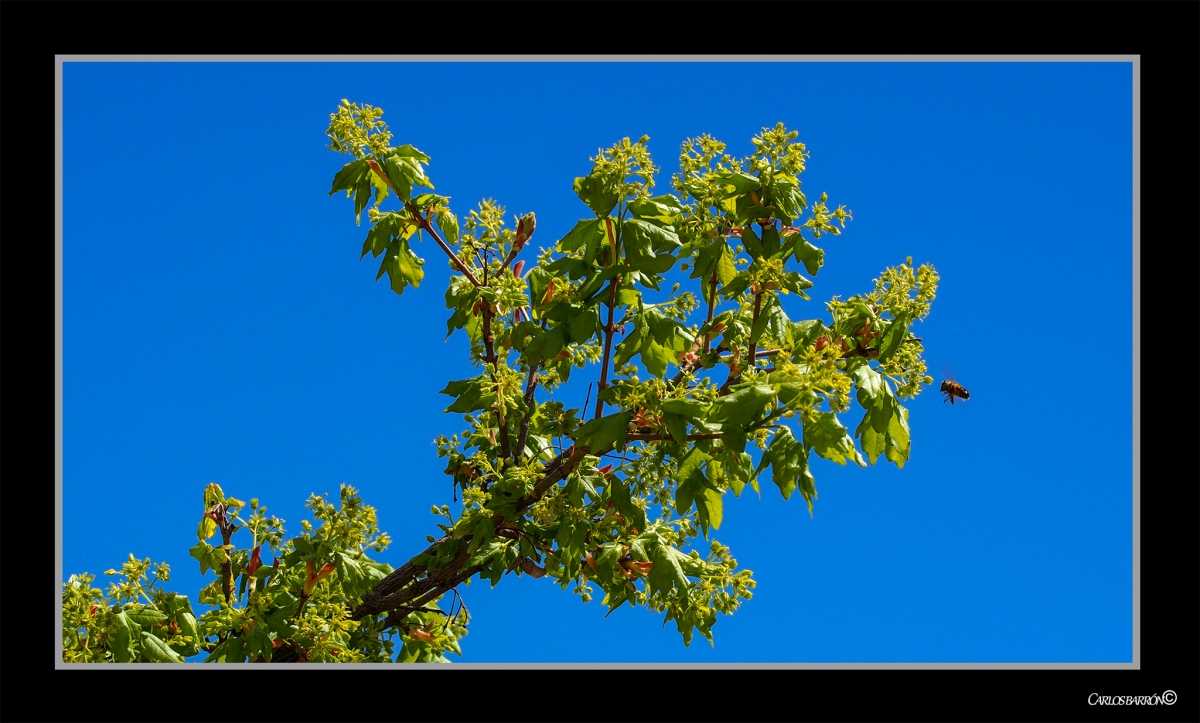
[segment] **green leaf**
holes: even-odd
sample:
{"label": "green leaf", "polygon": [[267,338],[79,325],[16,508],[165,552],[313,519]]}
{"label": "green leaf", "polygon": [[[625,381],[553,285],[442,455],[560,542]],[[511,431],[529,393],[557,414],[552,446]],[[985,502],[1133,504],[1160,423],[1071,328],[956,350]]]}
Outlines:
{"label": "green leaf", "polygon": [[608,215],[616,205],[619,198],[617,185],[609,179],[590,175],[576,178],[573,187],[576,193],[596,214],[599,219]]}
{"label": "green leaf", "polygon": [[478,548],[474,554],[470,556],[466,564],[467,567],[473,567],[477,565],[482,565],[493,559],[504,550],[505,542],[500,539],[494,538]]}
{"label": "green leaf", "polygon": [[780,239],[778,231],[772,226],[767,226],[763,231],[761,240],[763,252],[763,255],[770,257],[775,255],[780,249]]}
{"label": "green leaf", "polygon": [[748,482],[758,492],[757,482],[753,479],[754,469],[753,461],[749,454],[743,453],[725,453],[726,463],[722,466],[730,487],[734,492],[735,496],[739,496],[743,488]]}
{"label": "green leaf", "polygon": [[365,160],[356,160],[344,165],[342,169],[335,174],[331,190],[328,194],[331,196],[338,191],[343,190],[350,190],[354,188],[365,174],[371,172]]}
{"label": "green leaf", "polygon": [[833,412],[822,412],[816,414],[814,419],[804,421],[804,443],[821,457],[844,465],[848,459],[863,467],[867,466],[856,449],[852,438]]}
{"label": "green leaf", "polygon": [[371,583],[359,562],[349,555],[339,551],[335,556],[336,571],[343,590],[347,598],[355,599],[369,590]]}
{"label": "green leaf", "polygon": [[764,248],[758,236],[748,224],[742,229],[741,240],[744,247],[753,260],[757,260],[764,255]]}
{"label": "green leaf", "polygon": [[148,631],[155,624],[168,620],[169,616],[158,610],[143,606],[143,607],[127,609],[125,613],[130,621]]}
{"label": "green leaf", "polygon": [[675,362],[676,354],[672,349],[666,347],[651,339],[643,347],[641,351],[642,360],[648,372],[660,379],[665,376],[668,364]]}
{"label": "green leaf", "polygon": [[576,442],[587,447],[594,454],[599,454],[613,448],[620,450],[624,448],[626,439],[626,431],[633,414],[628,412],[622,412],[591,420],[579,428],[572,437]]}
{"label": "green leaf", "polygon": [[389,193],[387,182],[374,173],[367,175],[371,182],[375,195],[374,209],[378,209],[384,200],[388,197]]}
{"label": "green leaf", "polygon": [[749,337],[749,343],[756,344],[772,318],[772,308],[778,306],[778,302],[774,294],[767,293],[764,297],[764,303],[761,304],[759,315],[754,321],[752,325]]}
{"label": "green leaf", "polygon": [[858,436],[863,450],[870,464],[874,465],[880,456],[886,451],[887,445],[886,434],[876,431],[870,422],[872,412],[868,410],[856,431],[856,436]]}
{"label": "green leaf", "polygon": [[482,385],[488,380],[483,375],[472,379],[456,381],[450,381],[446,387],[438,393],[456,397],[456,401],[443,411],[447,412],[468,413],[479,410],[485,409],[490,405],[486,402],[480,402],[483,390]]}
{"label": "green leaf", "polygon": [[[189,554],[193,557],[198,560],[201,566],[201,573],[202,577],[208,569],[206,562],[211,551],[212,547],[208,543],[201,541],[195,546],[189,549]],[[204,518],[212,522],[211,518]]]}
{"label": "green leaf", "polygon": [[648,330],[644,315],[634,315],[633,328],[616,347],[616,352],[614,364],[616,368],[626,364],[633,356],[639,352],[643,344],[648,338]]}
{"label": "green leaf", "polygon": [[690,278],[697,278],[708,279],[728,248],[727,242],[723,239],[718,239],[701,247],[695,253],[693,268]]}
{"label": "green leaf", "polygon": [[683,570],[682,564],[688,561],[688,556],[661,541],[656,541],[651,548],[651,560],[654,564],[647,577],[647,582],[652,592],[669,592],[673,587],[678,589],[682,592],[686,592],[689,586],[687,578]]}
{"label": "green leaf", "polygon": [[458,243],[459,229],[459,225],[457,217],[447,209],[438,214],[437,219],[437,223],[444,237],[444,239],[449,245],[453,246]]}
{"label": "green leaf", "polygon": [[403,200],[407,201],[411,199],[412,185],[421,185],[432,189],[434,187],[426,176],[420,162],[417,158],[409,156],[392,155],[387,158],[385,170],[390,180]]}
{"label": "green leaf", "polygon": [[805,196],[797,184],[790,179],[783,176],[776,176],[772,190],[773,199],[779,211],[778,216],[788,220],[794,219],[800,216],[802,209],[808,208]]}
{"label": "green leaf", "polygon": [[630,525],[639,531],[645,530],[647,525],[645,511],[633,502],[627,481],[614,478],[609,480],[610,493],[613,504]]}
{"label": "green leaf", "polygon": [[[217,524],[208,516],[204,516],[204,518],[200,518],[200,523],[196,531],[197,537],[203,540],[208,539],[216,534],[217,530]],[[205,573],[199,573],[203,575]]]}
{"label": "green leaf", "polygon": [[764,409],[774,398],[775,394],[773,388],[766,384],[757,384],[737,391],[719,399],[714,405],[710,420],[744,427],[757,419]]}
{"label": "green leaf", "polygon": [[[555,359],[562,350],[567,342],[566,335],[567,330],[563,324],[559,324],[549,328],[541,338],[541,352],[543,361]],[[530,347],[534,346],[531,342]]]}
{"label": "green leaf", "polygon": [[353,191],[355,210],[356,224],[361,226],[361,212],[370,203],[371,193],[374,186],[372,181],[373,173],[367,173],[360,178]]}
{"label": "green leaf", "polygon": [[686,514],[694,503],[697,510],[697,520],[700,524],[704,535],[707,540],[709,527],[718,529],[722,520],[722,493],[705,475],[699,467],[712,459],[700,450],[694,448],[681,464],[678,479],[682,480],[676,488],[675,507],[680,514]]}
{"label": "green leaf", "polygon": [[735,172],[717,175],[716,178],[723,184],[731,188],[738,193],[746,193],[757,189],[761,186],[761,181],[755,177],[739,171]]}
{"label": "green leaf", "polygon": [[558,243],[558,247],[561,252],[567,253],[576,251],[581,247],[587,247],[591,253],[591,259],[595,259],[595,251],[603,241],[605,233],[603,218],[580,220]]}
{"label": "green leaf", "polygon": [[780,427],[764,455],[760,469],[767,461],[772,465],[772,481],[780,488],[782,496],[787,500],[798,487],[807,501],[810,514],[812,514],[812,504],[816,496],[814,481],[808,466],[807,450],[796,440],[789,427]]}
{"label": "green leaf", "polygon": [[874,400],[881,395],[890,394],[890,391],[879,373],[868,366],[864,365],[857,368],[853,374],[857,388],[857,397],[860,404],[865,408],[869,409],[874,407]]}
{"label": "green leaf", "polygon": [[424,261],[413,253],[405,239],[397,238],[391,242],[377,274],[376,281],[386,272],[389,277],[390,286],[395,293],[401,295],[405,287],[411,284],[414,288],[418,288],[424,274],[423,267]]}
{"label": "green leaf", "polygon": [[653,276],[665,273],[670,270],[678,259],[674,256],[664,253],[660,253],[654,257],[627,258],[630,267],[641,273],[640,278],[636,279],[648,287],[657,289],[656,283],[651,283]]}
{"label": "green leaf", "polygon": [[199,653],[200,635],[196,619],[191,612],[178,612],[175,619],[181,635],[187,636],[192,638],[192,642],[185,647],[180,653],[183,657],[189,657]]}
{"label": "green leaf", "polygon": [[[682,480],[686,480],[699,470],[701,469],[703,465],[711,459],[710,455],[697,447],[693,447],[681,461],[679,467],[677,475],[677,479]],[[685,511],[686,507],[680,510],[677,504],[677,510],[681,512]]]}
{"label": "green leaf", "polygon": [[742,454],[745,449],[747,438],[745,431],[741,426],[728,424],[723,424],[721,431],[721,439],[727,448],[738,454]]}
{"label": "green leaf", "polygon": [[227,551],[223,546],[211,548],[207,560],[205,564],[209,567],[216,571],[229,560]]}
{"label": "green leaf", "polygon": [[910,454],[911,444],[907,422],[908,410],[902,407],[893,398],[894,412],[889,421],[887,435],[887,445],[885,449],[885,457],[902,469]]}
{"label": "green leaf", "polygon": [[401,157],[410,157],[427,164],[430,162],[431,158],[427,155],[417,149],[410,144],[404,144],[404,145],[391,149],[393,155]]}
{"label": "green leaf", "polygon": [[568,329],[572,341],[578,343],[584,343],[591,339],[595,333],[599,324],[599,320],[594,309],[583,309],[578,313],[571,317],[568,323]]}
{"label": "green leaf", "polygon": [[682,203],[673,194],[665,194],[630,204],[628,209],[635,218],[656,222],[662,225],[673,225],[682,213]]}
{"label": "green leaf", "polygon": [[[578,296],[585,299],[587,303],[591,303],[594,297],[598,297],[604,290],[603,286],[605,282],[617,276],[631,271],[631,267],[627,265],[616,265],[607,267],[589,278],[580,288],[578,292]],[[607,303],[607,296],[603,299]]]}
{"label": "green leaf", "polygon": [[701,526],[704,536],[708,540],[709,529],[719,529],[723,516],[722,492],[710,483],[704,475],[700,474],[692,478],[698,480],[695,495],[695,502],[697,510],[697,518]]}
{"label": "green leaf", "polygon": [[722,242],[722,253],[716,265],[716,270],[718,279],[723,286],[729,284],[738,273],[734,261],[733,254],[727,243]]}
{"label": "green leaf", "polygon": [[661,407],[663,412],[682,416],[691,419],[703,418],[707,415],[712,406],[710,403],[694,399],[683,398],[681,399],[670,399],[662,402]]}
{"label": "green leaf", "polygon": [[129,662],[133,661],[135,654],[133,646],[134,634],[134,628],[125,611],[113,616],[108,629],[108,633],[110,641],[110,648],[117,662]]}
{"label": "green leaf", "polygon": [[267,631],[261,627],[255,627],[245,636],[246,640],[246,651],[248,659],[252,661],[268,660],[272,657],[273,651],[272,641]]}
{"label": "green leaf", "polygon": [[273,599],[276,607],[267,617],[268,630],[283,638],[291,637],[298,631],[298,627],[291,620],[298,610],[299,599],[287,591],[282,591]]}
{"label": "green leaf", "polygon": [[909,313],[903,310],[891,322],[878,343],[879,354],[877,359],[882,363],[891,358],[908,336]]}
{"label": "green leaf", "polygon": [[638,219],[627,219],[624,223],[622,229],[622,239],[627,249],[640,249],[642,255],[652,256],[656,253],[665,253],[681,246],[679,238],[672,227],[661,227],[650,222]]}
{"label": "green leaf", "polygon": [[824,254],[823,250],[813,245],[802,237],[797,233],[794,237],[797,239],[793,248],[793,253],[796,259],[803,263],[808,273],[815,276],[823,265],[823,260]]}
{"label": "green leaf", "polygon": [[681,445],[686,444],[687,439],[687,420],[681,415],[664,412],[662,416],[664,425],[674,441]]}
{"label": "green leaf", "polygon": [[147,632],[142,632],[140,636],[143,657],[149,661],[163,663],[167,662],[174,663],[184,663],[184,658],[170,648],[166,642]]}

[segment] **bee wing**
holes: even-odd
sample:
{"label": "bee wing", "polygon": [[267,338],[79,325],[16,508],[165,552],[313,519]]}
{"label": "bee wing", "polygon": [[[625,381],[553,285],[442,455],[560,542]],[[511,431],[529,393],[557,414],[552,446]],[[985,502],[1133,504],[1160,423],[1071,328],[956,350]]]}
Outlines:
{"label": "bee wing", "polygon": [[939,367],[942,371],[945,378],[951,381],[956,381],[957,377],[953,366],[945,363],[939,363]]}

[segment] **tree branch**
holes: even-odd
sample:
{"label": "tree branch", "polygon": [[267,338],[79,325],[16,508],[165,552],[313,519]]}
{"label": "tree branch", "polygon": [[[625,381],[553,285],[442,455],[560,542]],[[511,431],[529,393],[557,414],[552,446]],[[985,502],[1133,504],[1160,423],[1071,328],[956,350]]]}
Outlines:
{"label": "tree branch", "polygon": [[[481,565],[460,569],[469,558],[465,545],[451,561],[431,571],[426,564],[417,564],[410,560],[378,583],[371,592],[364,595],[362,602],[351,614],[351,620],[359,620],[371,615],[396,609],[404,605],[419,607],[461,583],[483,569]],[[552,486],[567,476],[590,451],[585,445],[575,445],[545,466],[542,479],[535,485],[533,494],[517,503],[515,511],[518,515],[534,503]],[[434,556],[445,537],[425,549],[421,554]],[[428,575],[423,579],[416,579],[423,573]]]}
{"label": "tree branch", "polygon": [[[756,340],[749,342],[747,361],[747,368],[753,368],[756,357]],[[752,328],[760,316],[762,292],[755,293],[755,302],[752,320]]]}
{"label": "tree branch", "polygon": [[523,458],[528,436],[531,420],[535,410],[534,403],[534,394],[538,381],[537,370],[539,363],[534,363],[530,367],[524,400],[526,411],[520,426],[514,459],[519,462]]}
{"label": "tree branch", "polygon": [[[631,433],[626,436],[626,440],[633,441],[674,440],[669,434],[653,433]],[[697,433],[687,435],[685,439],[692,440],[715,439],[720,439],[723,433]]]}
{"label": "tree branch", "polygon": [[[230,545],[232,534],[239,528],[228,519],[228,507],[221,503],[217,503],[208,511],[208,516],[216,523],[221,534],[224,546]],[[222,592],[227,604],[231,604],[232,592],[232,562],[229,558],[228,552],[226,552],[226,559],[221,565]]]}
{"label": "tree branch", "polygon": [[[705,324],[711,323],[714,315],[717,285],[717,274],[714,268],[710,281],[710,295],[708,309]],[[709,354],[711,342],[711,331],[705,333],[703,351],[705,355]]]}
{"label": "tree branch", "polygon": [[594,418],[599,418],[602,414],[604,404],[601,394],[607,386],[607,381],[612,344],[612,339],[616,329],[613,323],[617,288],[620,279],[617,275],[610,283],[610,292],[608,318],[605,328],[605,343],[601,375],[597,389],[597,400]]}
{"label": "tree branch", "polygon": [[[479,281],[433,228],[428,219],[420,215],[411,201],[403,201],[420,228],[428,232],[443,250],[452,260],[461,272],[477,287],[481,286]],[[402,198],[386,174],[375,160],[367,160],[368,165],[385,183],[396,194],[398,198]]]}

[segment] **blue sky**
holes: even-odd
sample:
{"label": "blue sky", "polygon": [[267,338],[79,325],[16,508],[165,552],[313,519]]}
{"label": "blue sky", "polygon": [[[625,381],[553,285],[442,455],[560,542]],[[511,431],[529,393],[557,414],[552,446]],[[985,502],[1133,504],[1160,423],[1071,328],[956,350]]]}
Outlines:
{"label": "blue sky", "polygon": [[[796,130],[812,155],[802,179],[810,199],[824,191],[854,212],[843,236],[821,238],[826,261],[807,302],[790,299],[790,317],[828,319],[822,301],[868,291],[882,268],[912,259],[934,264],[943,279],[929,318],[915,327],[936,378],[945,364],[972,393],[968,404],[945,405],[933,387],[909,403],[913,456],[904,469],[813,463],[819,497],[811,519],[800,497],[785,503],[772,484],[727,500],[718,538],[758,580],[754,598],[714,627],[715,648],[698,636],[688,649],[662,617],[624,607],[611,615],[545,580],[509,576],[493,589],[478,581],[461,590],[473,616],[462,662],[1128,662],[1132,660],[1132,148],[1132,66],[1128,63],[722,63],[358,64],[340,63],[66,63],[63,72],[63,573],[102,572],[133,555],[171,563],[174,588],[194,598],[203,582],[191,557],[204,486],[214,481],[238,499],[257,497],[297,535],[309,493],[337,495],[339,482],[356,486],[396,542],[381,558],[399,566],[436,530],[429,505],[450,503],[450,483],[431,441],[464,428],[460,415],[446,415],[445,381],[473,376],[461,336],[445,341],[447,265],[433,243],[414,248],[427,262],[423,285],[397,297],[358,254],[368,226],[355,227],[351,201],[326,192],[345,159],[326,148],[325,127],[340,98],[384,108],[396,145],[409,142],[432,157],[428,173],[460,216],[489,196],[515,214],[537,212],[536,245],[548,246],[590,213],[570,189],[599,147],[647,134],[665,193],[683,140],[708,132],[744,156],[755,133],[780,121]],[[581,406],[587,380],[555,396]],[[857,426],[857,405],[842,420]]]}

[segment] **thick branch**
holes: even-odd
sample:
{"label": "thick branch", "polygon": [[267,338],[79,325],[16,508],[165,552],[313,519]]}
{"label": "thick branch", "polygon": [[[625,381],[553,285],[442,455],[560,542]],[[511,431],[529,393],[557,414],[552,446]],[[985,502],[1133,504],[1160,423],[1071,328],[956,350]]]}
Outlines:
{"label": "thick branch", "polygon": [[578,464],[589,451],[588,447],[581,445],[575,445],[545,466],[542,479],[536,484],[532,495],[517,503],[515,511],[518,515],[539,499],[552,486],[566,477]]}
{"label": "thick branch", "polygon": [[[417,564],[410,560],[378,583],[372,591],[364,596],[361,604],[351,613],[351,619],[359,620],[370,615],[392,610],[404,605],[418,607],[451,589],[483,569],[481,565],[462,569],[468,558],[465,545],[453,559],[442,567],[429,570],[427,565]],[[516,513],[520,514],[537,500],[551,487],[567,476],[590,450],[586,446],[577,445],[547,464],[542,478],[535,486],[533,494],[516,504]],[[424,549],[422,555],[435,555],[444,538]],[[428,573],[424,579],[416,580],[423,573]]]}
{"label": "thick branch", "polygon": [[413,601],[414,606],[422,606],[430,602],[456,587],[484,569],[485,565],[477,565],[460,571],[441,580],[425,593]]}

